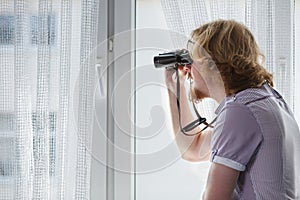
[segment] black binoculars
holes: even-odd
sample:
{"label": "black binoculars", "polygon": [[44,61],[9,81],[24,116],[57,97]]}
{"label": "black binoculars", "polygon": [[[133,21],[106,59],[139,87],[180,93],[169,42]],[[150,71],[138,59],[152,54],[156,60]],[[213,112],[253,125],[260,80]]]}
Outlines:
{"label": "black binoculars", "polygon": [[176,51],[159,54],[159,55],[154,57],[154,64],[156,68],[160,68],[164,67],[168,69],[175,69],[179,66],[191,65],[193,61],[192,60],[188,51],[189,50],[184,49],[182,50],[176,50]]}

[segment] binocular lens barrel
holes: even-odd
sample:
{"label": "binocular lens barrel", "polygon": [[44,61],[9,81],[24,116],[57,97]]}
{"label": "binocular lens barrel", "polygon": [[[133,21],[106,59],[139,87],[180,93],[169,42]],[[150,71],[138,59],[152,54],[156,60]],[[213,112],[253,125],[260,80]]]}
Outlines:
{"label": "binocular lens barrel", "polygon": [[156,68],[161,68],[165,67],[167,69],[176,69],[178,65],[179,66],[187,65],[191,65],[193,61],[192,60],[190,56],[188,51],[184,49],[180,50],[178,50],[173,52],[169,52],[160,54],[159,55],[154,57],[154,64]]}
{"label": "binocular lens barrel", "polygon": [[156,68],[159,68],[166,67],[166,65],[174,65],[177,61],[177,57],[175,53],[176,52],[169,52],[171,53],[159,54],[159,56],[155,56],[154,59],[154,64]]}

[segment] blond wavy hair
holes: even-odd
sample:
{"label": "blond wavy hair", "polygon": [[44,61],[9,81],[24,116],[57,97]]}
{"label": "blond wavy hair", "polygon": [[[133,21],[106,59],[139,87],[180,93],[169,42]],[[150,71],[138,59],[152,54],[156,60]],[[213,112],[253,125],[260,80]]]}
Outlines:
{"label": "blond wavy hair", "polygon": [[224,84],[226,95],[231,95],[245,89],[259,87],[266,81],[273,87],[272,73],[271,75],[262,65],[264,61],[264,56],[261,52],[251,32],[247,28],[247,27],[233,20],[218,20],[203,25],[192,32],[192,39],[200,46],[197,46],[207,53],[215,63],[222,77]]}

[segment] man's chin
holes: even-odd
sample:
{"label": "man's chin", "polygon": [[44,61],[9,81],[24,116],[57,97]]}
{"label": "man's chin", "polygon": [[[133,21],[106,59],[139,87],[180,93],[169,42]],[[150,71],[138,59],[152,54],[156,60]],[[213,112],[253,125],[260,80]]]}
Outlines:
{"label": "man's chin", "polygon": [[191,90],[190,93],[191,91],[191,96],[192,100],[196,101],[200,101],[210,96],[208,96],[208,95],[194,88],[194,89]]}

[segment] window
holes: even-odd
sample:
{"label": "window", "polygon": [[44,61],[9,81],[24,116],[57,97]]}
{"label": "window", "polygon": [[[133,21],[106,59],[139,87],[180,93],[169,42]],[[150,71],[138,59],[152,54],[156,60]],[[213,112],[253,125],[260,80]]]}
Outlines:
{"label": "window", "polygon": [[[56,113],[52,112],[50,112],[49,115],[49,141],[50,139],[49,146],[49,165],[50,169],[49,171],[50,175],[54,175],[55,171],[55,164],[56,146]],[[32,124],[34,137],[33,138],[33,148],[36,148],[36,145],[38,145],[38,136],[39,132],[38,123],[38,118],[37,113],[33,113],[32,116]]]}
{"label": "window", "polygon": [[1,16],[0,17],[0,45],[12,45],[14,42],[14,18],[13,16],[3,15]]}
{"label": "window", "polygon": [[136,78],[137,82],[136,91],[136,124],[137,128],[136,139],[136,152],[137,156],[136,161],[136,199],[150,200],[155,199],[170,199],[174,200],[191,199],[200,199],[202,193],[206,182],[210,162],[190,163],[181,158],[174,141],[167,102],[167,91],[164,85],[163,70],[155,69],[153,63],[153,56],[165,51],[176,48],[173,45],[170,35],[175,33],[168,30],[165,16],[162,9],[160,0],[137,0],[137,30],[136,35],[137,39],[136,62]]}
{"label": "window", "polygon": [[[48,15],[47,20],[47,28],[48,32],[46,32],[47,34],[48,39],[47,44],[49,45],[53,45],[55,42],[55,33],[56,29],[55,22],[55,16],[53,15]],[[40,29],[38,28],[39,22],[39,17],[37,16],[31,16],[30,20],[31,34],[31,43],[34,45],[38,45],[39,39],[39,34],[38,30]],[[40,45],[46,45],[44,44],[40,43],[42,44]],[[42,20],[41,18],[40,20]]]}
{"label": "window", "polygon": [[[14,16],[5,15],[1,15],[3,16],[0,16],[0,45],[13,45],[14,43]],[[56,36],[56,24],[55,15],[48,15],[47,20],[47,38],[48,36],[47,44],[52,46],[55,42]],[[39,17],[37,16],[31,16],[30,19],[30,30],[31,36],[30,40],[32,45],[38,45],[39,39],[38,24],[39,26]]]}
{"label": "window", "polygon": [[13,174],[14,167],[15,148],[15,144],[14,123],[14,115],[10,113],[1,113],[0,116],[0,176],[5,177],[14,175]]}
{"label": "window", "polygon": [[[16,151],[15,142],[15,134],[14,132],[15,128],[14,121],[15,115],[10,113],[0,113],[0,176],[4,177],[13,176],[15,167],[14,165],[15,161],[15,155]],[[55,171],[55,167],[56,143],[56,113],[50,111],[49,116],[49,139],[50,141],[49,145],[49,149],[50,175],[54,175]],[[38,132],[37,119],[37,114],[33,112],[32,117],[32,128],[34,136],[34,142],[33,140],[34,147],[38,144],[37,137]]]}
{"label": "window", "polygon": [[[200,195],[205,185],[209,164],[192,164],[178,159],[173,163],[159,170],[137,175],[136,184],[137,199],[142,199],[146,200],[155,199],[200,199]],[[137,3],[137,56],[137,88],[141,88],[138,83],[145,83],[145,79],[160,83],[157,85],[164,85],[163,80],[162,71],[154,71],[152,62],[153,56],[160,52],[166,51],[169,40],[163,33],[163,29],[168,30],[164,14],[161,7],[161,2],[158,0],[138,0]],[[277,66],[280,70],[276,70],[276,76],[284,79],[278,81],[276,87],[282,89],[282,93],[290,95],[285,99],[289,100],[290,96],[295,98],[295,114],[300,124],[300,108],[299,104],[300,100],[300,67],[299,57],[300,51],[300,0],[296,0],[295,15],[295,62],[295,85],[289,85],[293,68],[287,61],[285,57],[279,57],[276,61]],[[161,107],[163,111],[167,106],[163,104],[163,100],[166,96],[163,90],[161,92],[159,87],[144,84],[145,86],[137,92],[137,107],[136,112],[137,124],[145,127],[158,119],[161,121],[170,117],[167,116],[163,117],[162,114],[169,114],[166,110],[156,115],[150,114],[151,112],[155,114],[154,106]],[[149,139],[137,138],[137,154],[152,152],[156,152],[171,140],[168,136],[171,133],[163,129],[155,135],[147,135]],[[287,30],[287,37],[280,35],[279,29],[276,29],[277,42],[291,39]],[[287,21],[291,19],[287,13],[285,20],[280,21],[276,26],[280,26]],[[295,86],[295,94],[283,89]],[[188,12],[184,12],[179,10],[180,16],[190,16]],[[174,4],[190,4],[190,2],[174,1]],[[141,168],[142,164],[137,157],[137,169]],[[154,162],[161,161],[158,153]],[[137,132],[137,136],[145,136],[146,130],[142,134]],[[290,4],[288,2],[284,3],[280,2],[289,8]],[[141,69],[142,67],[147,65],[147,71]],[[174,9],[169,8],[168,12],[174,12]],[[172,18],[173,21],[180,20],[180,18]],[[276,14],[276,19],[280,18],[281,15]],[[293,55],[289,53],[288,55],[282,54],[288,57]],[[178,31],[183,27],[176,27]],[[276,6],[281,5],[276,1]],[[186,27],[191,26],[187,22]],[[154,46],[145,46],[145,44],[152,45]],[[284,12],[287,10],[278,9]],[[142,29],[147,27],[147,31]],[[153,163],[147,163],[149,166]],[[169,49],[172,49],[171,44]]]}

